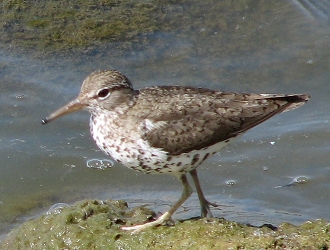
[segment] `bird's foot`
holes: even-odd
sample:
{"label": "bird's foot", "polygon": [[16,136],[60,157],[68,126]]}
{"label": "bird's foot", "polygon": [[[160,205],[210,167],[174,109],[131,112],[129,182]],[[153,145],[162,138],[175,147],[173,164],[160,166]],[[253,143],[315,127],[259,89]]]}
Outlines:
{"label": "bird's foot", "polygon": [[120,228],[123,230],[128,231],[132,231],[132,234],[134,234],[142,231],[147,228],[154,226],[160,225],[167,221],[171,219],[171,217],[170,213],[167,212],[154,221],[145,223],[145,224],[138,225],[132,226],[125,226]]}
{"label": "bird's foot", "polygon": [[210,206],[215,207],[216,207],[220,206],[215,203],[209,202],[209,201],[205,199],[205,201],[204,199],[202,203],[201,201],[201,217],[208,217],[212,218],[213,216],[211,211]]}

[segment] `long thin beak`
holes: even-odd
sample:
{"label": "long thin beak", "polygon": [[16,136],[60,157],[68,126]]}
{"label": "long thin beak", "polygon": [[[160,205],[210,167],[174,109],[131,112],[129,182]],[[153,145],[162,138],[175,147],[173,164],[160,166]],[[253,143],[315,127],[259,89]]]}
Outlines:
{"label": "long thin beak", "polygon": [[49,115],[49,116],[42,120],[42,124],[45,124],[61,116],[77,111],[82,109],[84,105],[82,104],[78,98],[70,102],[66,105],[57,110]]}

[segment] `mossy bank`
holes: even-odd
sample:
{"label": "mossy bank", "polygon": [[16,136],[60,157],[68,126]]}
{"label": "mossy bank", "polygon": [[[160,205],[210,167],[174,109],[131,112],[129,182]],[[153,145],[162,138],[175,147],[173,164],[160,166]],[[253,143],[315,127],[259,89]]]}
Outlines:
{"label": "mossy bank", "polygon": [[125,201],[112,201],[84,200],[72,206],[65,206],[54,210],[36,219],[29,220],[11,232],[0,244],[0,249],[102,249],[304,249],[329,249],[330,243],[330,223],[322,220],[308,221],[299,226],[283,223],[275,229],[270,226],[256,227],[236,223],[217,218],[191,219],[183,221],[176,221],[174,225],[149,228],[142,232],[134,234],[121,230],[120,226],[146,222],[156,215],[150,210],[144,207],[128,208]]}

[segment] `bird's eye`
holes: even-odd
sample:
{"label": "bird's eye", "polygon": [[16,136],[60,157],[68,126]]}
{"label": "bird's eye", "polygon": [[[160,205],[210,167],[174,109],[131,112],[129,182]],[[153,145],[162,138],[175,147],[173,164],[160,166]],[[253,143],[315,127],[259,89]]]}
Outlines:
{"label": "bird's eye", "polygon": [[108,88],[103,88],[105,89],[101,89],[97,94],[98,97],[102,99],[107,97],[109,95],[110,91]]}

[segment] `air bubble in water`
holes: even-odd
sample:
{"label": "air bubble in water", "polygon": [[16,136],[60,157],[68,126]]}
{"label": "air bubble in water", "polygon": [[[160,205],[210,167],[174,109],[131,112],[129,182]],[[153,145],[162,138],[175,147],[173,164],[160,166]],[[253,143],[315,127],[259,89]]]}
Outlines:
{"label": "air bubble in water", "polygon": [[70,207],[71,206],[65,203],[57,203],[52,206],[51,207],[47,212],[46,214],[48,215],[53,214],[59,214],[62,210],[62,209],[66,207]]}
{"label": "air bubble in water", "polygon": [[232,186],[236,184],[236,181],[234,180],[227,180],[226,183],[228,186]]}
{"label": "air bubble in water", "polygon": [[108,168],[110,168],[114,165],[113,161],[106,159],[91,159],[87,161],[87,166],[88,168],[92,168],[104,170]]}

